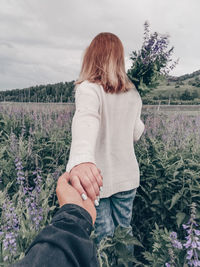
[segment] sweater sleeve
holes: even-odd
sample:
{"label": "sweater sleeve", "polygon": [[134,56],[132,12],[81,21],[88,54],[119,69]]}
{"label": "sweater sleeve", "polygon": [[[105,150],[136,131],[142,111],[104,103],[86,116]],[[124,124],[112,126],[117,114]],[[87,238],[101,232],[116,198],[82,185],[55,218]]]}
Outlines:
{"label": "sweater sleeve", "polygon": [[100,122],[100,100],[98,94],[96,90],[95,85],[89,83],[83,82],[76,87],[75,96],[75,113],[72,120],[71,130],[72,134],[72,141],[71,143],[69,159],[66,167],[66,171],[70,172],[73,167],[81,163],[86,162],[91,162],[96,164],[95,159],[95,152],[96,142],[98,134]]}
{"label": "sweater sleeve", "polygon": [[139,99],[139,106],[137,115],[134,129],[133,137],[133,141],[136,142],[139,140],[143,132],[144,132],[145,126],[143,122],[140,117],[141,117],[142,105],[142,101],[140,96]]}

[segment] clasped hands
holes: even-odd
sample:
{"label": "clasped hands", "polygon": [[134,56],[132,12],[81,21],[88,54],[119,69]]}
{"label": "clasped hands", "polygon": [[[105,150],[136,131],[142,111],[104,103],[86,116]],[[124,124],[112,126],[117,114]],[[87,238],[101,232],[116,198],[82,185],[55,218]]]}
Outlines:
{"label": "clasped hands", "polygon": [[[97,201],[100,192],[100,188],[103,185],[102,178],[100,171],[95,164],[91,163],[81,163],[73,168],[70,173],[66,172],[62,174],[59,178],[57,183],[56,192],[58,201],[61,208],[64,204],[75,204],[87,210],[91,216],[94,225],[96,217],[96,210],[93,203],[99,204],[95,201]],[[83,198],[83,193],[85,195]]]}
{"label": "clasped hands", "polygon": [[72,168],[69,174],[69,181],[72,186],[78,191],[83,200],[86,200],[88,196],[94,203],[97,207],[99,204],[99,199],[100,191],[102,190],[103,182],[103,178],[100,172],[101,172],[96,166],[94,163],[90,162],[85,162],[77,165]]}

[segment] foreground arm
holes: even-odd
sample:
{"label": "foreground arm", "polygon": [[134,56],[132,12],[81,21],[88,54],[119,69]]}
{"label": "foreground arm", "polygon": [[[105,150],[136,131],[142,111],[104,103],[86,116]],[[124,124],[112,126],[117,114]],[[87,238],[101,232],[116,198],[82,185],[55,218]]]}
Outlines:
{"label": "foreground arm", "polygon": [[10,267],[53,267],[57,266],[68,267],[80,267],[84,266],[93,267],[99,266],[96,255],[96,251],[93,242],[89,239],[91,231],[96,218],[96,210],[92,202],[89,198],[85,201],[82,200],[78,192],[68,183],[69,179],[69,175],[66,171],[58,180],[56,191],[60,208],[54,216],[50,224],[43,229],[34,240],[25,252],[25,257],[18,262],[11,265]]}
{"label": "foreground arm", "polygon": [[94,245],[89,238],[92,228],[92,221],[91,217],[87,211],[81,207],[74,204],[64,204],[57,212],[53,218],[51,223],[42,230],[28,248],[25,253],[25,257],[17,263],[10,266],[11,267],[30,267],[35,266],[47,267],[64,266],[68,267],[83,266],[89,266],[93,267],[98,266]]}

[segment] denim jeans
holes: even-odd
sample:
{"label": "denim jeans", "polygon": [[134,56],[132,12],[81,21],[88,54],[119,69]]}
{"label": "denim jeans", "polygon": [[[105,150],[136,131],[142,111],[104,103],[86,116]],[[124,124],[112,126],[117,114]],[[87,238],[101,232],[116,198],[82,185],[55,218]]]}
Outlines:
{"label": "denim jeans", "polygon": [[97,236],[96,240],[97,246],[99,243],[104,237],[109,236],[113,236],[116,227],[119,225],[130,229],[130,234],[132,234],[132,228],[130,224],[131,223],[132,213],[133,201],[135,197],[137,189],[137,188],[134,189],[117,193],[107,198],[104,198],[100,199],[99,206],[96,207],[97,215],[97,216],[94,229],[95,235]]}

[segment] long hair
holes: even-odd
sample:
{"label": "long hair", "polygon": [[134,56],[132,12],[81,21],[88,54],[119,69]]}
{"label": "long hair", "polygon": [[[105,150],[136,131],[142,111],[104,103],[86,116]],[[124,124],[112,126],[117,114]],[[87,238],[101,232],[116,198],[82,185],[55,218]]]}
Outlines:
{"label": "long hair", "polygon": [[81,69],[79,77],[75,84],[79,84],[85,80],[96,83],[101,84],[106,92],[110,93],[114,93],[125,92],[134,87],[133,83],[129,79],[127,75],[125,70],[124,53],[124,49],[121,40],[115,35],[111,33],[107,32],[102,32],[97,35],[86,49],[84,55]]}

